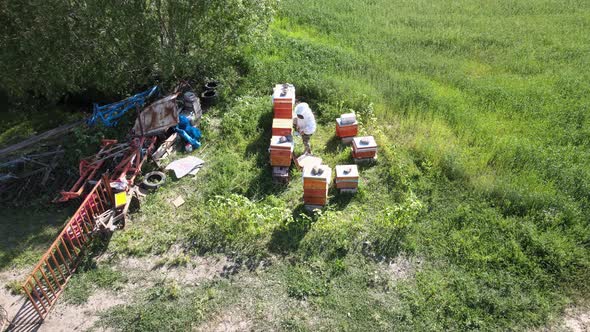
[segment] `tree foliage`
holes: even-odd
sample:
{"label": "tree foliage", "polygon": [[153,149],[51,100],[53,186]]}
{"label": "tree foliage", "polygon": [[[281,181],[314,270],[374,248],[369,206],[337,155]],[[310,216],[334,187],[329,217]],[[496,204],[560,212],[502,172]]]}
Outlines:
{"label": "tree foliage", "polygon": [[264,33],[273,14],[274,0],[92,0],[25,1],[7,0],[0,3],[0,24],[4,27],[0,31],[0,88],[15,96],[21,96],[28,93],[53,99],[67,93],[77,93],[92,89],[111,94],[127,93],[136,86],[149,84],[156,79],[166,81],[185,76],[213,75],[222,69],[237,64],[244,47],[257,41]]}

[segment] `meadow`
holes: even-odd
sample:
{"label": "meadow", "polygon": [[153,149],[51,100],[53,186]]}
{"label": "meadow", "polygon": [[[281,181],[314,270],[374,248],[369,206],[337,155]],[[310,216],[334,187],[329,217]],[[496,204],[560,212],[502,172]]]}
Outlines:
{"label": "meadow", "polygon": [[[145,274],[126,276],[119,265],[130,257],[157,260],[157,266],[173,269],[191,266],[195,257],[228,257],[236,272],[197,283],[161,279],[134,291],[131,300],[99,314],[105,318],[98,324],[126,331],[208,329],[207,323],[229,314],[249,320],[247,328],[262,330],[530,330],[558,323],[567,307],[587,304],[590,287],[590,68],[590,3],[586,1],[392,1],[282,0],[264,43],[245,50],[239,69],[219,78],[223,85],[222,102],[204,117],[205,146],[194,154],[206,160],[206,166],[195,178],[171,179],[147,199],[126,229],[114,234],[101,261],[87,264],[66,289],[65,301],[82,304],[93,292],[145,280]],[[272,119],[270,89],[277,81],[294,83],[299,98],[312,106],[320,125],[312,140],[314,152],[330,166],[351,162],[350,149],[334,138],[334,118],[353,109],[361,120],[361,133],[375,136],[379,145],[378,163],[361,166],[361,189],[356,196],[341,195],[331,189],[329,207],[312,215],[303,211],[300,171],[292,170],[292,181],[287,187],[271,183],[267,149]],[[33,264],[39,245],[27,242],[17,251],[1,256],[1,268]],[[187,203],[176,210],[169,201],[181,194]]]}

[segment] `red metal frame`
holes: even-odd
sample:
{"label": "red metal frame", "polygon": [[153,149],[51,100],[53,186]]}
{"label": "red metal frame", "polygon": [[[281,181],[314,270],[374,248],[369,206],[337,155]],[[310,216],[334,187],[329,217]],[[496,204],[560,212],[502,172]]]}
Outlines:
{"label": "red metal frame", "polygon": [[[84,190],[84,185],[90,180],[95,180],[97,173],[105,163],[106,159],[93,160],[93,156],[92,158],[81,159],[79,166],[80,177],[78,179],[69,191],[64,191],[60,192],[60,197],[54,200],[54,202],[63,202],[82,197]],[[101,150],[94,157],[99,157],[105,153],[109,147],[117,143],[117,140],[102,140]]]}
{"label": "red metal frame", "polygon": [[115,168],[110,177],[110,181],[125,181],[130,186],[132,186],[136,176],[140,173],[143,163],[152,152],[156,143],[157,137],[153,136],[154,137],[144,137],[134,138],[131,143],[130,148],[125,156],[119,164]]}
{"label": "red metal frame", "polygon": [[77,268],[84,251],[94,234],[94,229],[96,225],[96,217],[100,215],[114,206],[114,198],[107,178],[103,177],[95,186],[46,252],[23,284],[22,287],[28,299],[41,319],[45,318],[58,299],[70,278]]}

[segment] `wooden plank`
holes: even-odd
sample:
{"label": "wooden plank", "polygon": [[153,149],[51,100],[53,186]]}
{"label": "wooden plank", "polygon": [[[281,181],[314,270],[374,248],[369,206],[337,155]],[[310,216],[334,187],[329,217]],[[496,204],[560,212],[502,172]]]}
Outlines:
{"label": "wooden plank", "polygon": [[31,137],[16,144],[12,145],[0,150],[0,157],[11,153],[32,145],[42,140],[55,136],[59,134],[65,133],[82,124],[85,121],[83,120],[70,124],[63,125],[59,127],[52,129],[38,135]]}

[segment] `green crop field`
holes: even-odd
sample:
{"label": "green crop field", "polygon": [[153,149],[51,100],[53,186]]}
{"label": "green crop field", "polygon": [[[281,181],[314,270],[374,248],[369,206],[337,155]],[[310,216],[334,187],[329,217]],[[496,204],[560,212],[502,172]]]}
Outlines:
{"label": "green crop field", "polygon": [[[169,179],[155,194],[150,194],[124,230],[115,232],[102,258],[84,265],[65,291],[64,302],[83,304],[93,292],[128,290],[133,283],[126,302],[101,312],[96,326],[131,331],[155,331],[212,330],[228,317],[236,330],[360,331],[423,330],[531,330],[559,325],[568,306],[587,306],[590,281],[590,1],[495,1],[281,0],[265,41],[244,51],[240,71],[220,79],[223,85],[221,103],[204,117],[205,148],[194,153],[206,160],[206,166],[195,178]],[[374,135],[380,147],[376,164],[362,165],[360,191],[354,196],[341,195],[331,188],[328,208],[313,215],[303,212],[301,172],[293,169],[289,186],[273,185],[267,151],[272,119],[271,88],[282,81],[295,84],[299,99],[310,104],[320,125],[312,140],[313,151],[329,165],[351,163],[350,149],[334,138],[334,120],[338,115],[354,110],[361,121],[361,134]],[[0,268],[34,264],[47,232],[37,243],[29,241],[10,251],[13,240],[0,240]],[[197,259],[228,260],[231,272],[203,280],[166,277],[173,270],[199,269]],[[151,260],[151,267],[126,272],[124,263],[133,260]],[[169,201],[181,194],[187,203],[175,209]],[[303,151],[300,138],[296,138],[297,154]]]}

